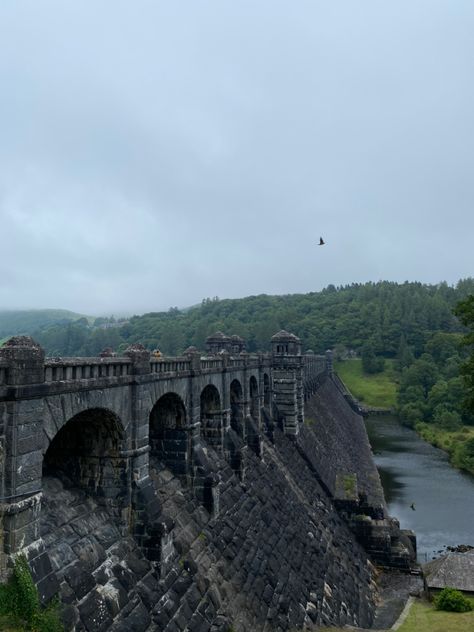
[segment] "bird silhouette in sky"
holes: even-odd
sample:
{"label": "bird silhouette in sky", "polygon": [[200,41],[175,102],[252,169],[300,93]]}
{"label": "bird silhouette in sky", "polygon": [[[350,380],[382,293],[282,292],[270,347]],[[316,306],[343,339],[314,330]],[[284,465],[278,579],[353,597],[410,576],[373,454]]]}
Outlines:
{"label": "bird silhouette in sky", "polygon": [[414,503],[411,503],[410,508],[413,510],[415,510],[415,506]]}
{"label": "bird silhouette in sky", "polygon": [[319,244],[317,245],[321,246],[326,244],[325,243],[322,237],[320,237]]}

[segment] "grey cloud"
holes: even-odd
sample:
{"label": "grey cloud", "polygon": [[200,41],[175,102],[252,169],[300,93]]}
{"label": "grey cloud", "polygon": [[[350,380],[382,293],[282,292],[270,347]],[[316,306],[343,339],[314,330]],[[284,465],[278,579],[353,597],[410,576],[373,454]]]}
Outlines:
{"label": "grey cloud", "polygon": [[[0,280],[0,307],[59,306],[92,313],[133,312],[194,304],[207,295],[240,296],[257,293],[312,291],[328,285],[380,279],[453,282],[473,273],[473,116],[474,6],[468,0],[448,3],[441,0],[336,2],[243,1],[161,2],[18,0],[0,5],[0,211],[3,271]],[[313,248],[321,233],[328,242],[326,249]]]}

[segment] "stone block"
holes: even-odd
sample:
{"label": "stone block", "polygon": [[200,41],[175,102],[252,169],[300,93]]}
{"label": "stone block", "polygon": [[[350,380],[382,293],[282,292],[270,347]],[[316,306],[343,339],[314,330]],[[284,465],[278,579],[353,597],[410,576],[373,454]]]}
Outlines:
{"label": "stone block", "polygon": [[95,583],[93,576],[85,566],[80,562],[76,560],[65,569],[64,574],[65,579],[74,592],[78,600],[80,600],[92,590],[94,589]]}
{"label": "stone block", "polygon": [[80,603],[78,607],[81,619],[88,632],[104,632],[109,629],[112,624],[112,619],[104,597],[100,593],[98,589],[92,592]]}

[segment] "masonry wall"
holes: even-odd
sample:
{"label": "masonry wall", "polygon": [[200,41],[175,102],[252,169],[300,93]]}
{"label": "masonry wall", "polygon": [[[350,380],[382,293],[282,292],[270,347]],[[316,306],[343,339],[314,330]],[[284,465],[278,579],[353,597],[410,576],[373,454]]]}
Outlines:
{"label": "masonry wall", "polygon": [[[273,407],[262,411],[265,364],[258,360],[219,358],[164,361],[151,372],[149,353],[139,346],[130,349],[129,360],[45,365],[53,382],[41,383],[42,358],[30,385],[16,384],[15,396],[4,386],[6,433],[10,450],[2,480],[6,490],[29,493],[26,499],[13,502],[0,512],[14,527],[4,524],[5,552],[25,551],[41,596],[46,601],[59,590],[67,629],[87,632],[143,630],[214,632],[283,631],[324,624],[371,625],[376,601],[373,567],[361,542],[370,550],[389,558],[395,533],[384,519],[385,503],[362,423],[321,372],[314,375],[318,393],[308,403],[304,422],[302,361],[299,355],[280,358],[277,363],[283,373],[272,370]],[[173,392],[186,407],[186,420],[166,436],[168,453],[149,445],[150,414],[163,395]],[[208,446],[201,420],[201,394],[208,385],[220,392],[220,409],[214,413],[222,431],[222,445]],[[238,377],[242,384],[242,433],[238,435],[231,427],[230,379]],[[377,514],[375,537],[372,523],[355,528],[350,512],[355,508]],[[84,446],[79,459],[61,459],[68,440]],[[186,454],[179,469],[169,451]],[[78,442],[73,438],[83,429],[93,441]],[[16,346],[23,367],[23,339]],[[50,446],[43,470],[40,456]],[[29,459],[26,441],[32,440]]]}
{"label": "masonry wall", "polygon": [[315,393],[305,404],[306,416],[306,423],[301,432],[301,443],[308,457],[326,486],[333,495],[337,495],[338,480],[346,476],[356,474],[358,492],[366,495],[369,505],[382,508],[385,513],[386,507],[380,478],[372,457],[372,453],[363,418],[352,410],[332,380],[328,378],[321,385]]}
{"label": "masonry wall", "polygon": [[57,478],[46,480],[42,535],[60,585],[62,599],[66,604],[65,616],[69,629],[96,631],[162,630],[166,632],[204,630],[293,630],[316,624],[338,624],[369,625],[373,616],[375,597],[372,568],[367,556],[335,509],[293,441],[277,430],[272,443],[264,439],[264,460],[250,452],[247,456],[245,484],[241,484],[225,462],[209,452],[220,475],[219,515],[213,519],[180,480],[158,462],[152,460],[150,471],[165,515],[173,522],[170,565],[160,578],[154,565],[145,559],[132,538],[121,537],[119,529],[105,509],[77,490],[67,490]]}

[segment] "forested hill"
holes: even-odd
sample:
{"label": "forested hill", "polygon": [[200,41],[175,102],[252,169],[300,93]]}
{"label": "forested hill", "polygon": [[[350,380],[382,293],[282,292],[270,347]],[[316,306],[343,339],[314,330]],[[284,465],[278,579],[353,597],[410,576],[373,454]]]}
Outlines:
{"label": "forested hill", "polygon": [[320,352],[339,344],[358,351],[369,341],[375,352],[388,357],[396,355],[402,341],[410,346],[416,356],[421,354],[425,343],[435,331],[456,332],[462,329],[451,311],[457,302],[474,292],[474,278],[459,281],[454,287],[443,283],[437,284],[378,282],[338,287],[330,286],[319,292],[278,296],[259,295],[240,299],[205,299],[200,306],[183,311],[173,308],[166,312],[149,313],[142,316],[136,316],[120,327],[98,329],[81,322],[39,329],[32,334],[45,348],[49,355],[95,355],[107,345],[120,352],[132,343],[140,342],[150,349],[158,348],[168,355],[177,355],[191,344],[204,350],[206,337],[217,330],[230,334],[237,334],[246,339],[249,351],[269,349],[270,337],[283,327],[301,337],[304,348]]}
{"label": "forested hill", "polygon": [[42,328],[55,324],[62,324],[82,318],[83,314],[78,314],[67,310],[55,309],[39,309],[35,310],[10,310],[0,311],[0,339],[9,336],[20,334],[26,334],[36,330]]}

